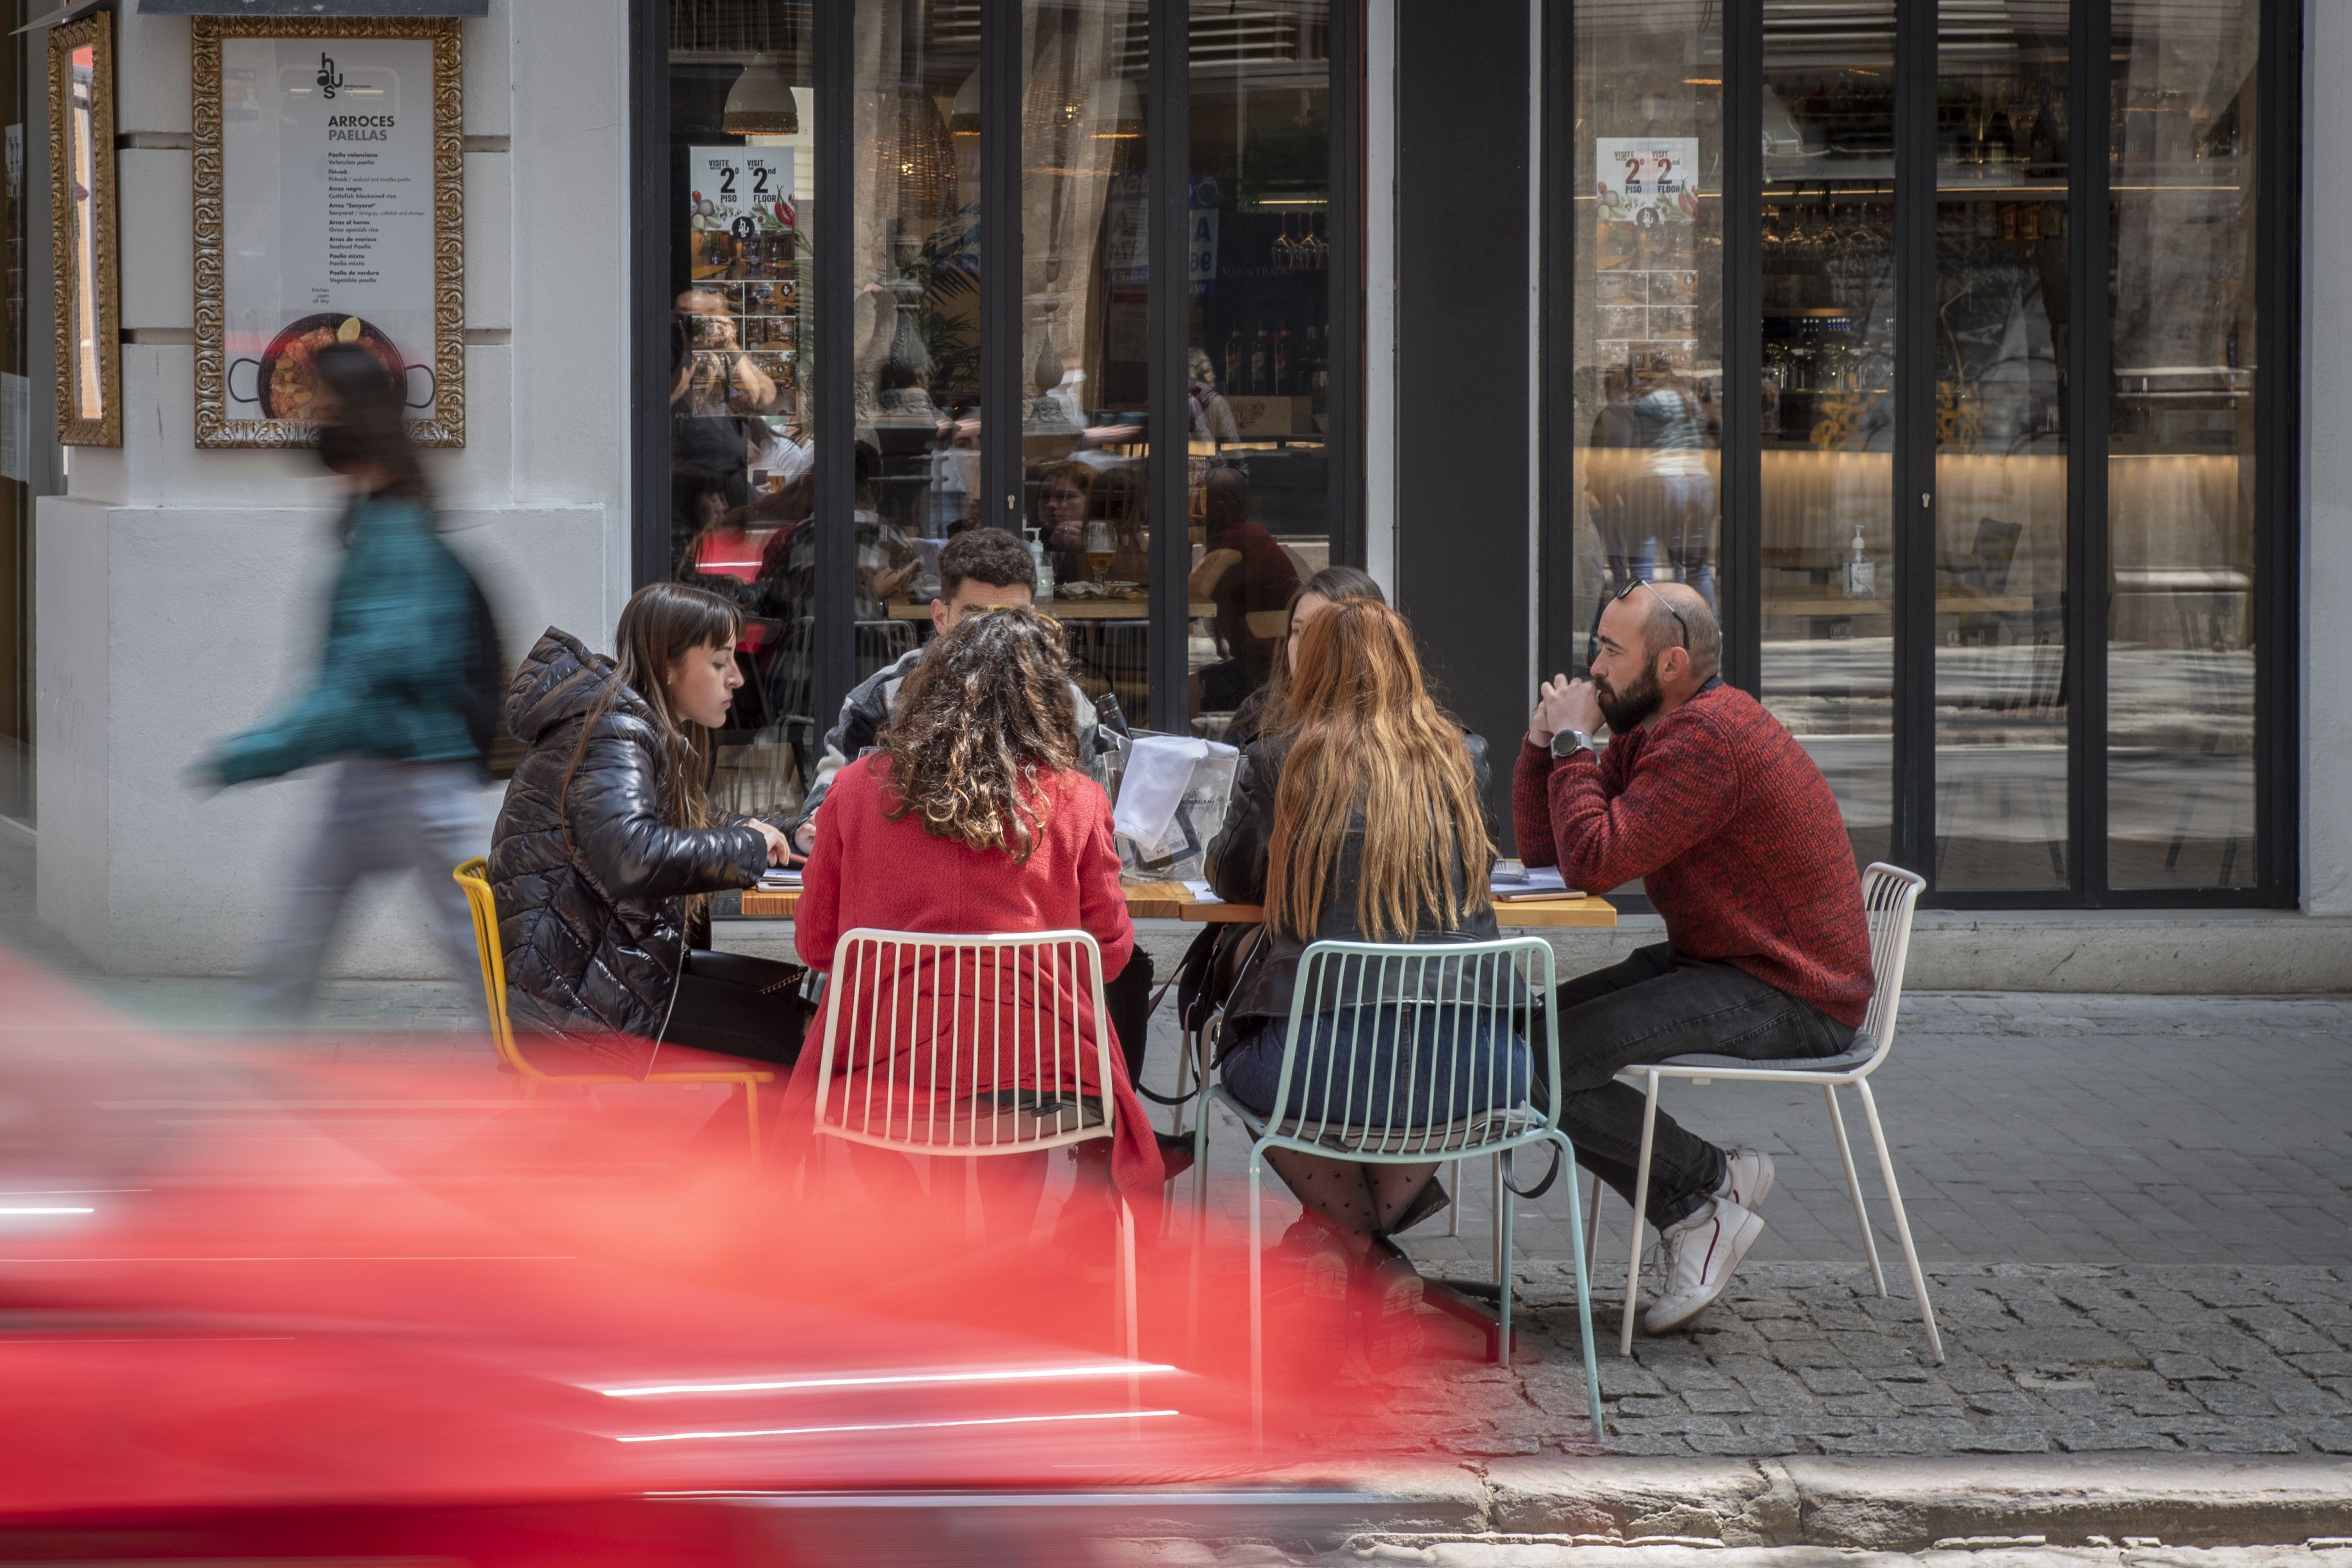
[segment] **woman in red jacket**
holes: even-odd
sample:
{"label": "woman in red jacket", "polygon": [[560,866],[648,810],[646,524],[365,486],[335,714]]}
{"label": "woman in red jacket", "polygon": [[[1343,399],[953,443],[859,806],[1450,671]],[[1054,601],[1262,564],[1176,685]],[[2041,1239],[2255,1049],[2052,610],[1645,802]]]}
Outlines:
{"label": "woman in red jacket", "polygon": [[[1068,661],[1054,626],[1022,607],[976,615],[940,639],[910,676],[879,750],[844,767],[814,819],[815,839],[795,916],[795,947],[811,967],[832,974],[842,933],[859,928],[965,935],[1083,930],[1097,941],[1106,982],[1126,966],[1134,946],[1107,796],[1078,767],[1068,715]],[[1159,1152],[1118,1049],[1111,1052],[1111,1083],[1102,1084],[1093,1040],[1095,986],[1085,973],[1032,966],[1014,975],[965,960],[943,978],[937,964],[909,958],[895,972],[835,977],[827,1012],[845,1008],[832,1071],[853,1081],[830,1087],[825,1119],[861,1125],[878,1103],[896,1117],[971,1111],[975,1101],[993,1099],[1027,1130],[1042,1118],[1073,1129],[1075,1112],[1053,1108],[1109,1095],[1116,1108],[1112,1177],[1132,1201],[1156,1195],[1163,1177]],[[1024,1218],[1045,1174],[1044,1154],[981,1160],[982,1177],[1026,1195],[1026,1207],[1002,1192],[1001,1218]],[[803,1050],[785,1100],[788,1130],[814,1125],[823,1050]],[[1083,1024],[1059,1051],[992,1050],[998,1041],[1049,1036],[1073,1010]],[[877,1072],[849,1073],[877,1028],[889,1030],[897,1050]],[[859,1161],[861,1174],[878,1175],[891,1162]]]}

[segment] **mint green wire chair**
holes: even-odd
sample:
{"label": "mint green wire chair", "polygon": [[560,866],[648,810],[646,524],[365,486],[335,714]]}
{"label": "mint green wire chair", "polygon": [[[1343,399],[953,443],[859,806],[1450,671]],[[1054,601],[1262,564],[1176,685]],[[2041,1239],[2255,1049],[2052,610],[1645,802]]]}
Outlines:
{"label": "mint green wire chair", "polygon": [[[1551,1143],[1565,1173],[1588,1408],[1596,1439],[1603,1427],[1574,1148],[1558,1125],[1558,1107],[1542,1113],[1509,1093],[1509,1053],[1490,1051],[1483,1087],[1459,1072],[1478,1040],[1507,1038],[1540,1013],[1542,1082],[1559,1082],[1559,1037],[1549,1003],[1555,982],[1554,952],[1541,937],[1521,937],[1483,942],[1386,943],[1318,942],[1301,958],[1275,1105],[1288,1108],[1294,1082],[1315,1069],[1299,1054],[1310,1023],[1321,1015],[1375,1007],[1383,994],[1436,998],[1392,1003],[1400,1020],[1392,1031],[1360,1026],[1332,1044],[1323,1065],[1319,1115],[1281,1121],[1262,1116],[1212,1082],[1194,1130],[1196,1226],[1193,1261],[1196,1288],[1207,1203],[1208,1107],[1222,1104],[1255,1138],[1250,1159],[1251,1370],[1254,1432],[1263,1440],[1264,1397],[1262,1184],[1266,1151],[1280,1148],[1356,1163],[1409,1164],[1498,1158],[1495,1272],[1499,1299],[1498,1363],[1509,1364],[1513,1195],[1508,1184],[1513,1153],[1530,1144]],[[1375,1105],[1370,1088],[1378,1074],[1355,1072],[1360,1052],[1388,1053],[1385,1093]]]}

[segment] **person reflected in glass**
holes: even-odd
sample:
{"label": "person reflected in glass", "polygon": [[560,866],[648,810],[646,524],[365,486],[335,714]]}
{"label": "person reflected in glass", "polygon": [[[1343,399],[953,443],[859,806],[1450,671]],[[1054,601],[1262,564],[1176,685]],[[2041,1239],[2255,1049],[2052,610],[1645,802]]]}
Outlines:
{"label": "person reflected in glass", "polygon": [[750,502],[749,469],[769,440],[769,431],[758,418],[776,407],[778,385],[742,348],[728,297],[718,289],[695,286],[676,297],[673,318],[673,369],[670,393],[673,536],[677,554],[674,575],[692,570],[691,543],[725,514]]}
{"label": "person reflected in glass", "polygon": [[[814,847],[795,914],[795,949],[813,969],[833,974],[842,934],[859,929],[967,935],[1082,930],[1096,939],[1107,984],[1129,968],[1135,947],[1107,795],[1083,767],[1068,710],[1069,668],[1056,627],[1018,605],[977,610],[943,633],[910,673],[879,751],[845,764],[834,776],[814,817]],[[1008,1048],[1013,1039],[1065,1037],[1075,1016],[1080,1041],[1093,1040],[1092,988],[1081,974],[1024,975],[1010,1019],[974,982],[940,985],[935,970],[916,968],[904,984],[835,983],[825,1005],[852,1011],[833,1070],[851,1105],[877,1104],[919,1124],[931,1114],[993,1120],[1013,1137],[1015,1116],[1067,1129],[1101,1120],[1104,1099],[1116,1104],[1108,1173],[1130,1200],[1156,1197],[1164,1179],[1161,1157],[1122,1054],[1113,1053],[1108,1084],[1091,1049],[1025,1055]],[[1046,1159],[1041,1152],[978,1161],[992,1235],[1026,1232],[1045,1181]],[[900,1203],[920,1201],[906,1161],[864,1150],[851,1156],[867,1184]],[[812,1125],[821,1089],[819,1055],[808,1053],[787,1089],[785,1126]],[[865,1068],[868,1044],[886,1033],[895,1053],[878,1071]],[[992,1079],[993,1046],[1022,1058],[1003,1079]],[[1104,1142],[1080,1143],[1082,1167]]]}
{"label": "person reflected in glass", "polygon": [[1081,555],[1085,544],[1096,473],[1087,464],[1064,460],[1035,469],[1031,485],[1030,523],[1042,545],[1053,555],[1056,582],[1087,581]]}
{"label": "person reflected in glass", "polygon": [[1188,354],[1188,410],[1193,439],[1207,443],[1213,454],[1240,440],[1237,422],[1218,385],[1210,357],[1204,350],[1194,346]]}
{"label": "person reflected in glass", "polygon": [[1628,581],[1650,579],[1655,572],[1656,546],[1653,516],[1643,481],[1642,452],[1644,436],[1633,399],[1633,369],[1631,363],[1605,367],[1601,376],[1603,403],[1595,418],[1587,442],[1592,521],[1608,567],[1608,578],[1601,586],[1593,618],[1595,626],[1611,596]]}
{"label": "person reflected in glass", "polygon": [[1717,442],[1717,424],[1704,385],[1678,373],[1664,356],[1653,356],[1635,379],[1633,407],[1641,450],[1648,520],[1644,532],[1664,544],[1676,580],[1692,587],[1712,606],[1716,600],[1713,565],[1717,486],[1706,455]]}
{"label": "person reflected in glass", "polygon": [[1232,712],[1270,677],[1276,651],[1286,634],[1282,614],[1298,585],[1298,573],[1288,553],[1262,524],[1249,518],[1247,484],[1240,469],[1213,467],[1203,478],[1204,555],[1189,580],[1190,598],[1214,605],[1214,633],[1224,659],[1199,670],[1199,712]]}
{"label": "person reflected in glass", "polygon": [[[1374,1003],[1339,1007],[1329,997],[1309,997],[1286,1107],[1275,1105],[1302,955],[1318,940],[1431,943],[1496,939],[1498,931],[1488,889],[1495,837],[1481,804],[1481,784],[1461,730],[1430,697],[1407,623],[1385,605],[1358,597],[1334,603],[1307,623],[1278,719],[1243,755],[1227,824],[1210,849],[1206,875],[1220,899],[1265,906],[1265,948],[1225,1004],[1234,1043],[1221,1065],[1227,1090],[1263,1115],[1349,1126],[1399,1126],[1385,1064],[1405,1048],[1433,1064],[1434,1030],[1444,1021],[1451,1078],[1433,1067],[1419,1085],[1420,1127],[1520,1104],[1531,1079],[1527,1044],[1508,1030],[1479,1035],[1429,1004],[1456,998],[1471,983],[1422,967],[1386,971]],[[1445,1206],[1434,1164],[1368,1164],[1290,1151],[1268,1151],[1266,1159],[1305,1205],[1280,1248],[1298,1266],[1321,1333],[1342,1331],[1351,1276],[1365,1302],[1369,1352],[1385,1364],[1409,1353],[1417,1342],[1421,1279],[1392,1237]]]}

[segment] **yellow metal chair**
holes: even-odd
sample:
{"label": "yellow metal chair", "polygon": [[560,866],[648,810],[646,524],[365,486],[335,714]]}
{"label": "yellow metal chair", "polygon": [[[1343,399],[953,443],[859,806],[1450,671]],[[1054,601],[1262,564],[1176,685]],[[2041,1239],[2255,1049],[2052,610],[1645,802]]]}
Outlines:
{"label": "yellow metal chair", "polygon": [[452,873],[467,898],[472,916],[493,1040],[500,1059],[522,1079],[527,1098],[534,1098],[541,1085],[586,1086],[652,1084],[675,1085],[733,1084],[744,1089],[752,1162],[756,1168],[761,1157],[758,1085],[774,1082],[773,1072],[751,1067],[685,1068],[654,1071],[642,1079],[617,1073],[547,1071],[530,1062],[516,1044],[508,1012],[508,994],[494,896],[486,878],[486,859],[477,857],[463,863]]}

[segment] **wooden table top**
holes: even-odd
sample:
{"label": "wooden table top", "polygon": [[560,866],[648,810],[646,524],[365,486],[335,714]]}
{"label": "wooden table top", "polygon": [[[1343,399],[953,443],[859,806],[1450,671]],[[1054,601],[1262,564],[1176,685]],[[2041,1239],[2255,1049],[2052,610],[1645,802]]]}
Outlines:
{"label": "wooden table top", "polygon": [[[1057,620],[1149,620],[1150,608],[1147,599],[1068,599],[1058,597],[1037,604],[1036,610]],[[886,605],[889,620],[918,622],[929,619],[929,603],[892,600]],[[1213,603],[1193,602],[1187,606],[1192,618],[1210,618],[1216,614]]]}
{"label": "wooden table top", "polygon": [[[1193,923],[1255,923],[1264,920],[1261,906],[1198,900],[1181,882],[1131,882],[1123,888],[1132,919],[1176,919]],[[1590,895],[1496,904],[1498,925],[1512,929],[1570,928],[1611,929],[1617,925],[1617,911],[1606,900]],[[791,919],[800,896],[798,889],[751,889],[741,894],[741,911],[748,918]]]}

